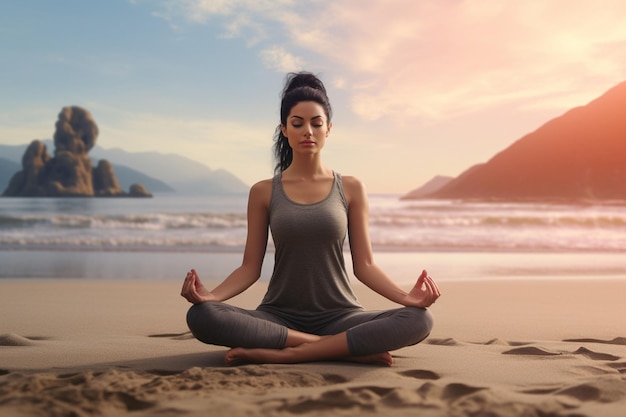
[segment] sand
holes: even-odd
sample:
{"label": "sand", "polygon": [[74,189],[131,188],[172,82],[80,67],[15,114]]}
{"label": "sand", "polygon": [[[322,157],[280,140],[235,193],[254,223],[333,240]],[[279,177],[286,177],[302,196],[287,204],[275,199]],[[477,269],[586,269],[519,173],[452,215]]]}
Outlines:
{"label": "sand", "polygon": [[[188,304],[179,295],[179,282],[167,281],[0,280],[0,416],[12,416],[304,416],[517,416],[626,417],[626,279],[568,279],[562,276],[557,279],[526,279],[439,283],[444,296],[431,308],[436,319],[434,331],[424,343],[392,352],[395,363],[390,367],[331,362],[290,365],[247,365],[227,368],[222,362],[226,348],[205,345],[191,338],[183,321]],[[259,283],[231,302],[244,307],[254,307],[263,295],[265,284]],[[356,284],[357,293],[368,309],[388,308],[394,305]]]}

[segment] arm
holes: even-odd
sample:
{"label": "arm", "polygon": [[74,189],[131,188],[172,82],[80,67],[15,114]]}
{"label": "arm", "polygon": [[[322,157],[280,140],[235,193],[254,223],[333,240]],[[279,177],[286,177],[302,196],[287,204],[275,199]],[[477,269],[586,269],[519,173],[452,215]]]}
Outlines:
{"label": "arm", "polygon": [[247,237],[242,264],[229,275],[224,281],[211,291],[207,290],[200,281],[195,270],[191,270],[186,277],[180,294],[190,302],[195,304],[207,301],[225,301],[243,292],[259,279],[267,244],[269,219],[268,220],[269,201],[271,189],[271,181],[261,181],[252,187],[249,194],[247,213]]}
{"label": "arm", "polygon": [[366,191],[362,183],[354,177],[344,177],[344,187],[348,204],[349,240],[351,251],[354,272],[357,279],[374,291],[392,301],[405,306],[428,307],[439,297],[440,293],[434,281],[428,275],[424,270],[409,293],[401,288],[375,264],[369,234],[369,208]]}

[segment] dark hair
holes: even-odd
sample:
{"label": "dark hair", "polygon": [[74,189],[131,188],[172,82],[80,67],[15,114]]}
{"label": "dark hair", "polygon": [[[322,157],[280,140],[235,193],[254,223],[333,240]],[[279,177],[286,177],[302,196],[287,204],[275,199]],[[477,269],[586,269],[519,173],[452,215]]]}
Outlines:
{"label": "dark hair", "polygon": [[294,106],[303,101],[312,101],[317,103],[323,107],[329,124],[332,116],[332,109],[324,86],[321,80],[314,74],[308,72],[288,73],[285,82],[285,86],[281,94],[280,125],[276,128],[274,136],[274,155],[276,162],[275,169],[275,173],[282,172],[290,166],[293,158],[293,151],[288,142],[288,139],[282,134],[281,125],[287,125],[287,117]]}

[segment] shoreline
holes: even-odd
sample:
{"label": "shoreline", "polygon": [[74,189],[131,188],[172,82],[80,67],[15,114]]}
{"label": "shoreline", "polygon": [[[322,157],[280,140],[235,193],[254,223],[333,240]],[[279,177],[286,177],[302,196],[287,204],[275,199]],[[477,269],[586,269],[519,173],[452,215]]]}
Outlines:
{"label": "shoreline", "polygon": [[[619,253],[515,252],[375,252],[375,262],[399,284],[409,284],[424,267],[438,281],[461,281],[539,279],[605,279],[626,280],[626,257]],[[0,281],[13,278],[28,280],[35,279],[123,280],[136,281],[162,280],[171,281],[181,280],[188,269],[195,268],[203,280],[221,281],[241,263],[242,252],[138,252],[54,251],[0,251]],[[266,254],[260,281],[267,281],[271,275],[274,260],[271,252]],[[353,275],[348,255],[346,255],[346,264],[349,276]]]}

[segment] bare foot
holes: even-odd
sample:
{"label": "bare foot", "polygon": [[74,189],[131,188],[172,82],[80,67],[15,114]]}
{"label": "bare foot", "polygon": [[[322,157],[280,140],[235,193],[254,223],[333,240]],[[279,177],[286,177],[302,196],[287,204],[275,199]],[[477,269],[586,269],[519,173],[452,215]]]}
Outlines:
{"label": "bare foot", "polygon": [[288,352],[293,348],[275,349],[261,349],[233,348],[226,353],[224,360],[227,365],[235,366],[250,363],[295,363],[291,360],[290,362]]}

